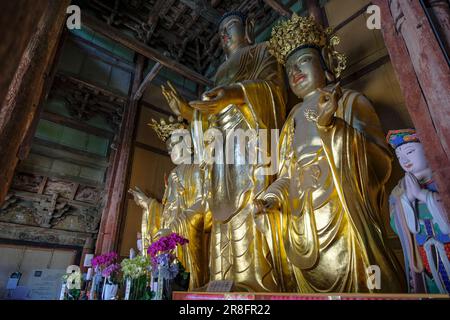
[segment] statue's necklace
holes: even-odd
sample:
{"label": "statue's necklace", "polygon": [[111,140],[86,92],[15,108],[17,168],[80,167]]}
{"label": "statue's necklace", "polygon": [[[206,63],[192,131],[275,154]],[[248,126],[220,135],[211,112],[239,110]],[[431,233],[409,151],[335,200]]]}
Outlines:
{"label": "statue's necklace", "polygon": [[307,121],[316,123],[318,119],[318,114],[316,108],[315,109],[312,105],[311,107],[311,101],[313,106],[314,104],[317,99],[313,96],[315,98],[309,99],[308,98],[309,104],[308,102],[309,106],[305,108],[304,112],[303,110],[304,115],[307,120]]}
{"label": "statue's necklace", "polygon": [[311,108],[306,108],[304,111],[304,115],[306,119],[310,122],[314,122],[316,123],[318,119],[318,115],[317,111]]}

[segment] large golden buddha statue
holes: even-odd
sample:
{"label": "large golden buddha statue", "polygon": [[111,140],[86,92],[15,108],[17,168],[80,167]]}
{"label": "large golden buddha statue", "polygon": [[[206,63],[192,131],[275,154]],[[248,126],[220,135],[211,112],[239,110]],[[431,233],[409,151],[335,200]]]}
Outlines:
{"label": "large golden buddha statue", "polygon": [[[280,140],[280,164],[278,178],[259,198],[258,204],[265,208],[280,208],[284,222],[280,233],[289,262],[292,264],[299,293],[361,292],[404,292],[405,288],[398,262],[387,246],[382,216],[388,214],[384,186],[390,175],[392,156],[385,141],[379,120],[369,100],[360,93],[340,88],[335,82],[345,66],[345,57],[333,50],[336,39],[323,30],[312,18],[305,18],[294,15],[290,20],[282,22],[273,29],[270,44],[270,51],[285,66],[291,90],[303,101],[293,108],[282,130]],[[381,273],[381,280],[379,284],[372,282],[369,276],[377,268]]]}
{"label": "large golden buddha statue", "polygon": [[[169,124],[162,119],[160,123],[154,120],[150,125],[156,132],[161,140],[166,143],[173,162],[178,164],[168,175],[165,192],[161,203],[154,199],[145,195],[140,189],[130,190],[134,197],[137,204],[143,208],[143,214],[141,226],[143,249],[145,255],[149,244],[159,236],[166,235],[172,231],[190,240],[186,246],[178,246],[177,256],[190,274],[190,289],[196,289],[207,283],[209,277],[208,264],[208,252],[209,234],[211,227],[210,214],[207,213],[207,207],[203,195],[203,177],[199,166],[189,161],[191,163],[184,163],[177,157],[184,156],[178,152],[172,152],[172,148],[179,143],[179,137],[182,141],[191,141],[185,137],[191,135],[184,127],[180,120],[176,122],[171,118]],[[191,151],[188,157],[192,156],[192,148],[186,146],[186,150]]]}
{"label": "large golden buddha statue", "polygon": [[[202,95],[201,101],[186,102],[171,88],[163,88],[164,93],[174,111],[189,120],[193,120],[193,138],[199,160],[205,167],[206,196],[212,216],[210,263],[211,280],[233,280],[238,290],[259,291],[278,291],[282,289],[276,279],[276,272],[272,258],[273,241],[265,236],[271,233],[258,229],[253,216],[254,208],[253,198],[267,187],[272,180],[272,176],[262,173],[266,164],[262,160],[267,153],[261,154],[256,145],[246,139],[234,139],[233,133],[253,131],[258,139],[258,130],[281,128],[285,117],[285,90],[282,68],[267,50],[267,43],[252,44],[252,25],[241,12],[230,12],[223,16],[219,25],[219,32],[226,59],[218,69],[214,81],[215,87]],[[208,132],[218,133],[223,139],[224,144],[204,143],[210,139]],[[256,162],[249,161],[249,154],[258,154]],[[232,140],[234,144],[231,150],[225,146]],[[212,153],[210,147],[220,145]],[[209,161],[211,153],[216,161]]]}

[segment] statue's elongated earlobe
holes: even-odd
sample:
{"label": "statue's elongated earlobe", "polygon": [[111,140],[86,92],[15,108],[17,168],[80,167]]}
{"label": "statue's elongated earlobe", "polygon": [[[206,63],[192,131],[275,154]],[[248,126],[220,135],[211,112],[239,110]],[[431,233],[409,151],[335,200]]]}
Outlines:
{"label": "statue's elongated earlobe", "polygon": [[326,70],[325,71],[326,80],[330,83],[335,82],[336,78],[335,77],[330,71]]}
{"label": "statue's elongated earlobe", "polygon": [[247,41],[249,44],[253,44],[255,42],[254,35],[255,22],[254,19],[247,18],[245,25],[245,37]]}

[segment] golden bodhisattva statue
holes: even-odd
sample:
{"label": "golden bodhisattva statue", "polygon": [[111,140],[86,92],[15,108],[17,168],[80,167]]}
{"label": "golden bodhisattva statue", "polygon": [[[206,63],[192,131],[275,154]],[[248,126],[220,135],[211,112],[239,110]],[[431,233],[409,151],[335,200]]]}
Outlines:
{"label": "golden bodhisattva statue", "polygon": [[[279,176],[260,198],[259,205],[264,208],[280,208],[285,222],[280,232],[289,262],[293,265],[298,292],[304,293],[357,292],[404,292],[405,288],[399,264],[387,246],[382,218],[388,211],[384,186],[390,175],[392,156],[385,141],[379,120],[369,100],[357,92],[340,88],[335,82],[345,66],[345,57],[332,49],[338,40],[324,30],[311,18],[305,18],[294,15],[291,19],[283,22],[273,29],[269,47],[271,52],[285,66],[291,90],[303,101],[294,107],[287,119],[280,136],[280,159]],[[377,283],[375,274],[378,270],[381,274],[381,282]]]}
{"label": "golden bodhisattva statue", "polygon": [[[203,186],[202,175],[199,165],[191,164],[179,164],[169,174],[163,199],[161,203],[154,199],[148,197],[138,188],[129,191],[134,195],[135,200],[144,210],[142,221],[142,232],[143,251],[145,255],[149,243],[155,241],[158,236],[167,234],[171,232],[175,232],[188,239],[189,243],[184,246],[178,246],[177,257],[190,274],[190,290],[196,289],[206,284],[209,278],[208,265],[208,250],[209,234],[211,227],[210,215],[206,211],[207,206],[203,198]],[[169,124],[162,120],[158,122],[154,120],[150,125],[167,145],[170,154],[175,163],[182,162],[173,158],[179,153],[172,153],[173,144],[178,144],[177,137],[170,139],[170,135],[189,135],[189,131],[183,129],[185,125],[180,122],[175,122],[171,118]],[[187,138],[180,141],[189,141]],[[192,149],[186,146],[187,150]]]}
{"label": "golden bodhisattva statue", "polygon": [[[272,260],[274,241],[264,235],[270,235],[270,230],[260,230],[254,220],[254,197],[268,186],[272,180],[270,175],[259,174],[256,169],[265,170],[261,160],[263,156],[256,150],[256,146],[243,139],[236,139],[232,152],[226,150],[226,143],[233,139],[232,135],[252,129],[269,129],[281,128],[285,118],[285,89],[282,68],[267,50],[267,43],[252,44],[252,24],[241,12],[229,12],[223,16],[219,24],[220,39],[227,59],[219,68],[215,76],[215,87],[202,95],[202,100],[187,103],[172,89],[163,88],[163,92],[174,111],[189,120],[193,120],[193,138],[197,153],[206,165],[207,198],[212,217],[210,264],[211,280],[233,280],[238,290],[259,291],[279,291],[284,289],[276,279],[277,268]],[[205,129],[215,129],[223,138],[224,143],[220,145],[221,151],[215,148],[215,161],[208,162],[203,156],[214,143],[208,144],[203,142],[209,139]],[[258,154],[258,163],[252,163],[247,157],[251,153]],[[216,156],[220,153],[224,154],[221,160]]]}

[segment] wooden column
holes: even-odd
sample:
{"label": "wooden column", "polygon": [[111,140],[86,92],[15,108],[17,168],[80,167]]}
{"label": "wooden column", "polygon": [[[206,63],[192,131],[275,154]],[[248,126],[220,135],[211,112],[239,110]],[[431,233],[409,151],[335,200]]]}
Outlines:
{"label": "wooden column", "polygon": [[46,79],[53,61],[58,42],[66,20],[66,8],[70,4],[70,0],[50,0],[38,3],[34,1],[18,0],[20,1],[1,2],[0,8],[3,18],[0,27],[6,35],[2,37],[1,56],[5,58],[0,63],[2,74],[0,97],[2,102],[0,113],[0,203],[4,200],[13,176],[15,168],[18,162],[18,150],[29,129],[38,105],[44,90]]}
{"label": "wooden column", "polygon": [[285,6],[280,2],[276,0],[264,0],[264,2],[268,5],[280,15],[285,17],[289,17],[292,15],[292,11],[287,7]]}
{"label": "wooden column", "polygon": [[444,48],[449,56],[450,54],[450,5],[448,0],[424,0],[425,5],[429,8],[429,12],[435,26],[436,30]]}
{"label": "wooden column", "polygon": [[406,105],[424,147],[428,161],[431,167],[447,212],[450,214],[450,92],[450,70],[443,53],[432,30],[431,26],[419,1],[379,0],[374,0],[373,3],[380,6],[382,14],[382,33],[397,77],[405,99]]}
{"label": "wooden column", "polygon": [[68,31],[64,28],[58,43],[57,48],[54,52],[54,54],[51,58],[53,62],[45,81],[42,94],[29,128],[27,133],[22,142],[17,154],[18,160],[21,161],[25,160],[28,156],[31,149],[32,142],[36,132],[38,125],[43,113],[44,105],[50,93],[54,80],[58,67],[58,62],[60,57],[62,53],[62,49],[65,41],[68,35]]}
{"label": "wooden column", "polygon": [[327,25],[326,21],[325,20],[327,19],[324,19],[323,12],[319,5],[319,1],[317,0],[306,0],[305,2],[307,10],[311,16],[313,16],[316,21],[322,25]]}
{"label": "wooden column", "polygon": [[[100,227],[95,250],[96,254],[106,253],[117,249],[117,241],[119,234],[121,215],[127,191],[127,181],[130,156],[132,152],[133,141],[133,137],[138,115],[137,111],[138,107],[138,102],[134,99],[130,98],[126,108],[122,122],[119,138],[119,144],[114,156],[113,164],[110,169],[109,177],[107,182],[106,201],[101,220]],[[145,62],[145,57],[138,54],[132,89],[130,97],[134,97],[142,82]]]}

